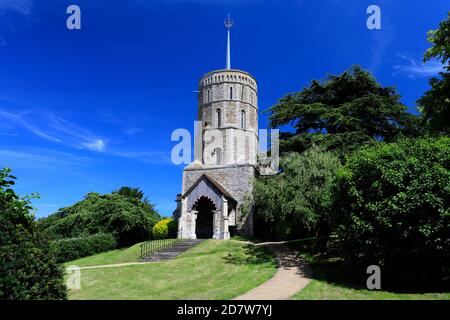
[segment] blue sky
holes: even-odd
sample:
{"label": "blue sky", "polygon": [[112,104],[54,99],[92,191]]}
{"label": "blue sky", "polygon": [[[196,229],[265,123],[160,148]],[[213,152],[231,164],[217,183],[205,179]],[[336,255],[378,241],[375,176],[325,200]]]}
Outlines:
{"label": "blue sky", "polygon": [[[184,127],[192,131],[197,109],[196,87],[199,78],[206,72],[225,67],[226,31],[222,22],[230,12],[235,22],[232,34],[232,66],[250,72],[259,80],[260,110],[267,109],[286,93],[299,90],[313,79],[320,79],[331,73],[340,73],[355,63],[369,69],[383,85],[396,85],[404,103],[415,113],[415,102],[428,87],[428,79],[439,71],[441,67],[436,61],[424,64],[420,60],[427,47],[426,33],[444,19],[450,7],[446,1],[404,0],[395,1],[293,0],[113,0],[0,0],[0,166],[10,167],[19,178],[15,190],[22,195],[38,192],[42,198],[33,202],[39,218],[83,198],[87,192],[106,193],[125,185],[141,188],[163,215],[170,215],[175,206],[174,199],[180,191],[182,167],[170,163],[170,152],[175,143],[170,140],[172,130]],[[81,7],[82,30],[69,31],[66,27],[66,8],[73,3]],[[382,15],[382,30],[366,29],[366,8],[372,4],[380,5]],[[261,115],[260,128],[267,127],[267,116]]]}

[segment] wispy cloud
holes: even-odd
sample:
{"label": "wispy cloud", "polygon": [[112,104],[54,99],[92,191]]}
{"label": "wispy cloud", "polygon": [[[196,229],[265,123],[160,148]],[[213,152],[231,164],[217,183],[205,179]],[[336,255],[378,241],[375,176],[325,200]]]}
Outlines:
{"label": "wispy cloud", "polygon": [[87,143],[82,143],[82,146],[90,150],[95,151],[101,152],[105,151],[106,145],[105,141],[102,139],[95,139],[94,141]]}
{"label": "wispy cloud", "polygon": [[32,9],[32,1],[30,0],[0,0],[0,12],[3,11],[11,11],[25,16],[30,14]]}
{"label": "wispy cloud", "polygon": [[21,25],[25,22],[31,21],[31,16],[33,5],[32,0],[0,0],[0,47],[7,45],[9,36],[19,30]]}
{"label": "wispy cloud", "polygon": [[61,144],[80,149],[87,149],[100,152],[106,151],[106,139],[100,137],[92,132],[69,121],[56,114],[52,113],[40,108],[13,112],[0,108],[0,120],[7,121],[12,125],[18,128],[22,128],[27,130],[33,134],[39,137],[52,142]]}
{"label": "wispy cloud", "polygon": [[408,77],[413,79],[417,77],[431,77],[439,74],[439,73],[444,71],[444,67],[439,61],[435,60],[431,60],[425,63],[421,61],[419,62],[408,56],[404,54],[396,54],[401,59],[403,63],[394,65],[394,71],[395,69],[394,75],[404,75]]}
{"label": "wispy cloud", "polygon": [[42,138],[55,142],[61,142],[61,140],[47,133],[43,130],[37,125],[32,123],[33,119],[27,119],[27,114],[30,114],[30,112],[18,113],[14,113],[0,108],[0,119],[7,121],[12,125],[16,125],[18,127],[22,127],[28,130],[34,134]]}
{"label": "wispy cloud", "polygon": [[[0,107],[0,135],[11,136],[15,136],[22,133],[20,130],[30,133],[37,137],[55,144],[69,147],[78,150],[82,149],[113,156],[131,159],[150,164],[166,164],[171,163],[170,155],[170,151],[124,150],[113,138],[109,139],[98,134],[69,120],[61,115],[49,111],[41,108],[30,108],[19,111],[11,111],[12,108],[6,109]],[[142,130],[135,127],[129,127],[128,131],[121,131],[126,135],[131,136]],[[19,152],[17,156],[22,155]]]}
{"label": "wispy cloud", "polygon": [[31,162],[35,166],[39,164],[52,165],[83,165],[94,160],[88,157],[74,155],[66,152],[57,151],[43,148],[34,148],[20,149],[14,148],[16,149],[0,149],[0,157],[2,161],[1,165],[18,165],[22,162],[26,162],[28,167]]}

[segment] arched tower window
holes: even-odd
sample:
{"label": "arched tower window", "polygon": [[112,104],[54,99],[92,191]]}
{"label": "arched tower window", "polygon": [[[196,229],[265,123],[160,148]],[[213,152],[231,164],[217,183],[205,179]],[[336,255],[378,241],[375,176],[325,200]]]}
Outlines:
{"label": "arched tower window", "polygon": [[214,152],[215,153],[216,161],[216,165],[221,165],[222,163],[222,150],[220,148],[216,148]]}
{"label": "arched tower window", "polygon": [[246,129],[246,114],[244,110],[241,110],[241,129]]}
{"label": "arched tower window", "polygon": [[233,87],[230,87],[230,100],[233,100]]}
{"label": "arched tower window", "polygon": [[207,92],[207,102],[209,103],[211,101],[210,96],[210,89],[208,89]]}
{"label": "arched tower window", "polygon": [[217,127],[220,128],[222,125],[222,116],[221,109],[217,109],[216,112],[217,123]]}

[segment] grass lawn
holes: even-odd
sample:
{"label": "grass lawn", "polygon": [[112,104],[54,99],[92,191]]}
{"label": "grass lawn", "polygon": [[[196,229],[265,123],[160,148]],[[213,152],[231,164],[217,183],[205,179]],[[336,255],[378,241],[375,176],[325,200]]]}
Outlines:
{"label": "grass lawn", "polygon": [[[312,239],[305,239],[290,244],[298,249],[301,255],[310,263],[313,270],[313,279],[309,285],[292,297],[293,299],[304,300],[383,300],[387,299],[404,300],[445,300],[450,299],[450,293],[436,293],[432,292],[420,293],[407,293],[391,292],[380,290],[368,290],[365,286],[365,278],[369,276],[362,272],[360,273],[360,277],[356,276],[343,267],[342,260],[338,255],[336,250],[331,246],[329,253],[322,255],[314,255],[311,253],[312,243]],[[381,276],[381,282],[383,287],[383,279]]]}
{"label": "grass lawn", "polygon": [[[246,292],[264,282],[273,276],[276,270],[275,260],[267,249],[244,244],[233,241],[226,241],[208,240],[182,254],[175,259],[161,262],[119,267],[81,270],[81,290],[71,290],[69,299],[156,299],[160,300],[169,299],[230,299]],[[103,254],[68,262],[67,265],[85,265],[122,262],[139,254],[134,246],[126,250],[110,252]]]}
{"label": "grass lawn", "polygon": [[[97,254],[68,262],[64,263],[66,267],[70,265],[85,266],[90,266],[108,264],[114,264],[132,262],[137,262],[140,256],[140,248],[141,242],[125,249],[119,249]],[[175,241],[175,239],[172,240]]]}

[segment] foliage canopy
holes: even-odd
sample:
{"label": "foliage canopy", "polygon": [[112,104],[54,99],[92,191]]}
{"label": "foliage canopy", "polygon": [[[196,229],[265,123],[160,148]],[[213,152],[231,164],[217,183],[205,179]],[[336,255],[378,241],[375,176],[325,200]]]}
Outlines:
{"label": "foliage canopy", "polygon": [[122,187],[119,191],[103,195],[96,193],[90,193],[86,195],[84,199],[69,207],[63,208],[54,214],[46,218],[40,220],[41,227],[51,236],[55,239],[66,238],[73,238],[100,233],[109,233],[113,234],[117,237],[119,246],[128,246],[138,242],[148,240],[151,236],[151,230],[154,224],[161,219],[151,204],[137,192],[131,188],[124,192]]}
{"label": "foliage canopy", "polygon": [[343,154],[349,153],[362,145],[372,143],[380,140],[388,142],[394,141],[401,136],[414,136],[419,134],[419,119],[406,111],[407,109],[400,101],[400,97],[395,88],[381,86],[371,74],[356,65],[339,75],[330,75],[323,81],[314,80],[300,92],[289,94],[281,99],[277,104],[270,108],[270,121],[272,127],[290,126],[294,127],[294,132],[285,132],[281,134],[282,140],[280,144],[282,151],[291,151],[302,152],[314,144],[322,146],[327,150],[336,150]]}
{"label": "foliage canopy", "polygon": [[[253,200],[255,205],[258,218],[266,222],[299,221],[308,231],[316,233],[318,238],[324,237],[325,244],[329,234],[331,198],[330,193],[333,177],[340,166],[340,162],[337,156],[330,152],[324,152],[318,146],[314,146],[302,154],[294,153],[286,154],[280,161],[282,172],[276,176],[257,179],[254,184]],[[325,245],[321,242],[320,246]]]}
{"label": "foliage canopy", "polygon": [[450,134],[450,12],[449,10],[447,19],[440,23],[439,28],[428,32],[428,41],[433,45],[425,52],[424,59],[425,62],[434,58],[440,60],[447,70],[446,72],[441,72],[439,78],[431,78],[430,83],[431,88],[418,100],[419,109],[423,114],[423,121],[428,124],[431,132],[439,134],[441,133]]}
{"label": "foliage canopy", "polygon": [[338,233],[346,258],[351,262],[358,262],[366,267],[372,263],[380,266],[386,279],[403,281],[422,280],[425,284],[431,276],[444,277],[444,267],[449,265],[450,259],[450,138],[443,137],[439,139],[423,138],[415,140],[407,139],[391,144],[381,143],[354,153],[343,168],[338,171],[334,196],[334,208],[340,225]]}
{"label": "foliage canopy", "polygon": [[64,272],[61,266],[56,262],[55,258],[49,248],[49,243],[38,230],[34,217],[30,212],[32,208],[28,198],[20,198],[12,189],[15,177],[10,174],[10,169],[1,169],[0,174],[0,300],[37,299],[65,299],[67,295],[64,279]]}

